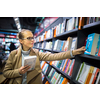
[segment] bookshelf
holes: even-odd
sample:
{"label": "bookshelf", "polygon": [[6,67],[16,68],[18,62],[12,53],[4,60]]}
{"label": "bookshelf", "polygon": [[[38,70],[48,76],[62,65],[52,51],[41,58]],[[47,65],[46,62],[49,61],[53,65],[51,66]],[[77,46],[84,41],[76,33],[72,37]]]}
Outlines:
{"label": "bookshelf", "polygon": [[[59,71],[57,72],[62,73],[62,75],[66,77],[70,80],[72,78],[58,68],[56,66],[52,65],[51,66],[55,69],[57,70],[55,71]],[[49,65],[49,62],[45,62],[48,63]]]}
{"label": "bookshelf", "polygon": [[[100,35],[100,28],[99,30],[100,25],[100,21],[96,21],[98,22],[94,22],[86,25],[85,23],[81,29],[80,31],[78,28],[68,31],[63,32],[63,33],[56,35],[56,37],[54,37],[48,38],[43,41],[37,42],[35,44],[39,43],[39,44],[43,42],[52,41],[52,50],[43,48],[42,49],[40,48],[37,49],[45,51],[50,51],[52,53],[57,53],[62,52],[64,51],[53,50],[54,46],[54,42],[56,39],[65,40],[69,37],[77,37],[77,48],[79,48],[83,46],[84,46],[85,40],[88,35],[92,33],[99,33]],[[80,82],[76,81],[76,77],[79,70],[80,66],[82,62],[86,62],[88,64],[92,66],[94,66],[98,68],[100,68],[99,64],[100,58],[99,56],[95,56],[83,54],[79,55],[76,55],[74,59],[75,59],[75,63],[73,69],[72,75],[70,76],[68,75],[64,72],[55,66],[54,65],[50,65],[50,63],[49,62],[45,62],[51,66],[48,72],[46,73],[49,73],[51,68],[54,68],[57,72],[61,74],[66,78],[70,80],[70,84],[80,84]],[[53,25],[51,25],[44,30],[44,32],[46,31],[47,31],[60,23],[62,23],[65,19],[65,17],[61,17],[59,18],[55,21],[51,24]],[[44,79],[49,81],[49,83],[51,83],[47,76],[48,76],[48,74],[44,75],[47,77]],[[70,16],[67,20],[71,18]],[[40,34],[43,34],[43,31],[42,33]],[[36,48],[35,46],[34,48]]]}

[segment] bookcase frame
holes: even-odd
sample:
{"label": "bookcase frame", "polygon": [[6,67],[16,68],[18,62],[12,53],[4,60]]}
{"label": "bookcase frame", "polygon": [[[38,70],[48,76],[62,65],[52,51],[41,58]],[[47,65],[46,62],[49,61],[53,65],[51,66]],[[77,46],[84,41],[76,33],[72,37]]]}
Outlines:
{"label": "bookcase frame", "polygon": [[[64,51],[59,51],[53,50],[54,46],[54,40],[58,39],[63,40],[67,40],[68,37],[77,37],[77,48],[79,48],[83,46],[84,46],[85,40],[88,35],[92,33],[99,33],[100,35],[100,21],[96,22],[86,25],[83,26],[81,30],[78,30],[78,28],[76,29],[70,30],[72,31],[67,31],[58,35],[58,36],[51,38],[47,38],[49,39],[44,40],[44,42],[48,41],[52,41],[53,44],[51,45],[53,45],[52,50],[50,50],[42,48],[42,49],[42,50],[46,51],[50,51],[52,53],[62,52]],[[62,74],[65,77],[70,80],[70,84],[80,84],[79,82],[75,80],[79,69],[82,62],[85,62],[89,64],[90,65],[94,66],[98,68],[100,68],[99,64],[100,60],[100,57],[96,56],[82,54],[80,55],[76,55],[75,58],[75,63],[73,69],[72,76],[70,76],[65,73],[55,66],[54,65],[50,65],[49,62],[45,62],[51,66],[49,69],[48,67],[47,75],[46,73],[45,78],[43,82],[45,83],[47,79],[48,80],[50,84],[51,84],[51,83],[48,77],[47,77],[51,69],[52,68],[54,68],[57,72]],[[44,32],[50,29],[56,25],[58,25],[58,24],[63,22],[66,18],[67,17],[60,17],[55,21],[40,34],[40,35]],[[72,17],[68,17],[69,20]],[[40,42],[35,42],[37,43],[41,43],[42,41]],[[37,49],[41,49],[41,48],[35,48]]]}

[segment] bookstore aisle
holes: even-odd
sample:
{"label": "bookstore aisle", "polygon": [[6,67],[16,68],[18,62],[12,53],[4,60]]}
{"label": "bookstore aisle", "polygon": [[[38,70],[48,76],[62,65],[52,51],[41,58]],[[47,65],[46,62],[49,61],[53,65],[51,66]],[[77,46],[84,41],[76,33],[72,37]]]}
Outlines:
{"label": "bookstore aisle", "polygon": [[7,59],[8,59],[10,52],[10,46],[11,42],[14,43],[14,44],[16,48],[16,50],[19,44],[19,42],[17,38],[16,39],[17,33],[8,32],[4,32],[0,31],[0,74],[2,74],[3,69]]}
{"label": "bookstore aisle", "polygon": [[84,53],[85,54],[77,55],[70,59],[66,59],[58,61],[41,61],[42,77],[43,84],[100,84],[100,68],[99,64],[100,60],[100,27],[100,17],[60,17],[58,18],[41,32],[37,32],[35,37],[35,41],[34,48],[39,50],[40,52],[44,52],[57,53],[75,49],[85,46],[86,50]]}
{"label": "bookstore aisle", "polygon": [[[42,78],[43,84],[100,84],[100,64],[99,66],[100,58],[100,17],[56,17],[52,19],[51,17],[45,17],[39,26],[38,29],[35,30],[34,35],[34,44],[33,48],[37,49],[40,51],[38,52],[53,53],[58,53],[71,50],[74,50],[83,46],[85,46],[86,50],[83,54],[74,56],[70,59],[66,59],[54,61],[41,61],[40,63],[42,71]],[[5,32],[0,30],[0,76],[2,73],[2,71],[6,62],[7,58],[8,58],[10,53],[10,49],[9,47],[11,42],[13,42],[17,49],[19,45],[19,42],[17,38],[17,34],[15,31],[14,33],[10,32]]]}

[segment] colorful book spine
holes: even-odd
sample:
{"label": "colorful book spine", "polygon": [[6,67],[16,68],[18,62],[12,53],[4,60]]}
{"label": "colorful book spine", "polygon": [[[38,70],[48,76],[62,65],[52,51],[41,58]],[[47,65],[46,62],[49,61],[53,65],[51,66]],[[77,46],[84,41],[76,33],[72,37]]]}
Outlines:
{"label": "colorful book spine", "polygon": [[67,60],[63,60],[61,66],[60,65],[60,70],[62,70],[65,62]]}
{"label": "colorful book spine", "polygon": [[68,67],[70,63],[70,59],[69,58],[64,71],[66,73]]}
{"label": "colorful book spine", "polygon": [[81,74],[78,80],[78,82],[82,83],[83,84],[84,84],[89,71],[90,67],[89,65],[85,64],[85,65],[82,70]]}
{"label": "colorful book spine", "polygon": [[72,65],[68,74],[70,77],[72,75],[73,69],[75,63],[75,59],[74,58]]}
{"label": "colorful book spine", "polygon": [[54,69],[52,68],[49,74],[48,73],[48,77],[49,79],[52,74]]}
{"label": "colorful book spine", "polygon": [[69,80],[65,78],[64,78],[62,82],[62,84],[67,84],[67,83]]}
{"label": "colorful book spine", "polygon": [[80,67],[79,72],[76,78],[77,82],[79,78],[83,68],[85,64],[84,61],[81,65],[81,69]]}
{"label": "colorful book spine", "polygon": [[71,64],[72,60],[70,60],[67,68],[66,69],[65,73],[69,74],[68,73],[68,71]]}
{"label": "colorful book spine", "polygon": [[94,68],[95,67],[91,66],[88,74],[86,79],[85,84],[89,84],[91,78]]}
{"label": "colorful book spine", "polygon": [[74,62],[74,58],[72,61],[71,59],[71,63],[69,67],[67,72],[66,72],[69,76],[69,73]]}
{"label": "colorful book spine", "polygon": [[92,84],[93,79],[95,75],[97,68],[95,66],[91,77],[91,78],[89,82],[89,84]]}

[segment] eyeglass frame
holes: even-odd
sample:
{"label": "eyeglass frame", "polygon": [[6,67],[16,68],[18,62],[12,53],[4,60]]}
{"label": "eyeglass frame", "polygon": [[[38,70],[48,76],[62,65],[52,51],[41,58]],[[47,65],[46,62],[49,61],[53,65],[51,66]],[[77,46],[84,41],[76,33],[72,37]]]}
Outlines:
{"label": "eyeglass frame", "polygon": [[[34,41],[34,37],[27,37],[28,38],[24,38],[22,40],[26,39],[30,41],[33,39]],[[32,39],[27,39],[30,38]]]}

